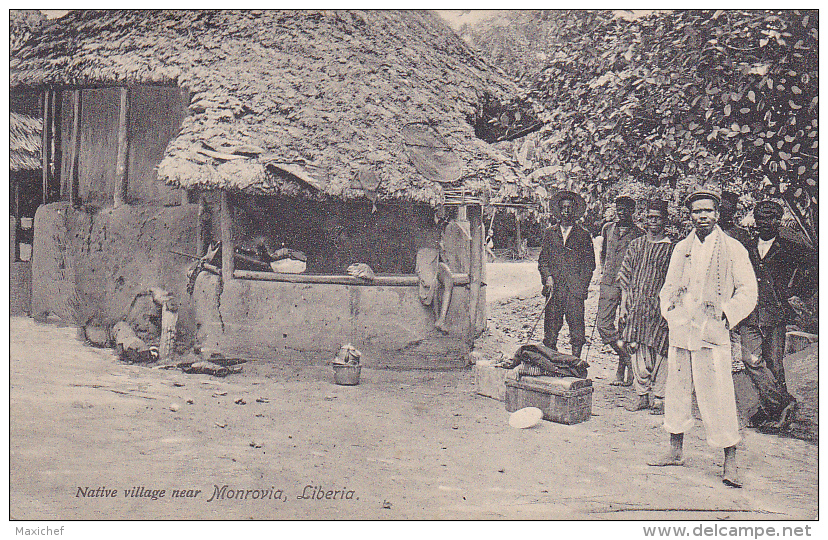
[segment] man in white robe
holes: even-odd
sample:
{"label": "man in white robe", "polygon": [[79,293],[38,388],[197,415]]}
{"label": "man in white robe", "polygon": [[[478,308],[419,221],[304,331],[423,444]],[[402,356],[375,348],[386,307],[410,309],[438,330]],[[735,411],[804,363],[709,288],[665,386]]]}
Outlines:
{"label": "man in white robe", "polygon": [[725,234],[717,224],[720,198],[717,193],[707,190],[697,190],[686,198],[694,229],[689,236],[676,245],[660,295],[661,311],[669,326],[668,374],[665,401],[665,430],[671,433],[671,452],[666,456],[651,462],[652,466],[683,465],[683,435],[693,427],[691,397],[694,389],[710,446],[725,449],[723,483],[733,487],[741,487],[736,466],[736,445],[740,440],[739,427],[731,369],[731,347],[729,330],[741,322],[755,307],[757,300],[757,282],[746,250],[741,243]]}

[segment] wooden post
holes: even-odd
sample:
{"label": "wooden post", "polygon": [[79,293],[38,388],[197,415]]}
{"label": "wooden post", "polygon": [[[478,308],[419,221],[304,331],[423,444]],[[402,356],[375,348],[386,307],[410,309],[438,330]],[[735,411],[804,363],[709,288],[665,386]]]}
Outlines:
{"label": "wooden post", "polygon": [[120,90],[120,98],[118,132],[118,147],[116,161],[116,183],[113,196],[114,206],[116,208],[124,204],[126,200],[128,184],[128,176],[127,171],[129,144],[128,131],[129,95],[129,89],[123,86]]}
{"label": "wooden post", "polygon": [[50,89],[45,89],[43,95],[41,146],[42,190],[42,204],[47,204],[48,200],[48,192],[50,165],[50,140],[49,136],[50,132],[50,114],[51,110],[50,101]]}
{"label": "wooden post", "polygon": [[199,190],[198,193],[198,203],[197,224],[198,228],[197,241],[197,255],[200,257],[206,254],[210,242],[208,239],[209,233],[209,217],[206,200],[204,193]]}
{"label": "wooden post", "polygon": [[235,252],[232,234],[232,213],[229,198],[229,193],[225,190],[221,190],[220,200],[221,202],[221,222],[222,244],[221,248],[222,256],[222,279],[226,281],[232,279],[234,270],[234,262]]}
{"label": "wooden post", "polygon": [[519,209],[515,208],[516,233],[515,237],[516,241],[516,258],[521,259],[523,254],[521,248],[522,244],[521,225],[521,218]]}
{"label": "wooden post", "polygon": [[55,179],[60,179],[62,173],[61,164],[62,151],[61,144],[61,107],[62,96],[60,91],[56,90],[52,90],[51,105],[51,113],[50,134],[51,144],[50,148],[51,156],[51,169],[50,182],[53,187],[58,183]]}
{"label": "wooden post", "polygon": [[469,208],[470,220],[471,243],[469,280],[470,296],[469,304],[471,329],[473,329],[474,338],[482,328],[478,328],[479,324],[480,316],[478,312],[481,308],[480,304],[481,296],[481,287],[483,268],[483,260],[484,252],[483,247],[482,206],[476,205]]}
{"label": "wooden post", "polygon": [[467,209],[466,205],[460,205],[458,208],[456,218],[457,221],[466,221],[468,220],[467,215]]}
{"label": "wooden post", "polygon": [[11,242],[11,254],[10,252],[11,262],[16,262],[20,260],[20,250],[19,246],[18,235],[20,228],[20,179],[14,179],[14,209]]}
{"label": "wooden post", "polygon": [[70,160],[68,172],[68,182],[69,200],[72,206],[79,205],[78,194],[78,165],[80,149],[80,124],[81,102],[81,90],[73,90],[73,116],[70,146]]}

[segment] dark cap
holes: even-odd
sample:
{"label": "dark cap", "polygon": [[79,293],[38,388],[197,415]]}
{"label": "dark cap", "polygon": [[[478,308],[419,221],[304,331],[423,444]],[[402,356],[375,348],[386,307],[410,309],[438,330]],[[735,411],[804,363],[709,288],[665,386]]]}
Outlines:
{"label": "dark cap", "polygon": [[613,201],[617,205],[622,205],[631,207],[635,208],[636,204],[634,199],[628,196],[619,196]]}
{"label": "dark cap", "polygon": [[708,199],[716,201],[718,206],[721,202],[721,196],[717,192],[707,189],[695,189],[691,194],[686,197],[684,201],[684,205],[688,208],[691,208],[692,203],[697,200]]}
{"label": "dark cap", "polygon": [[774,217],[778,219],[781,218],[784,212],[782,205],[775,201],[771,200],[765,200],[758,202],[754,208],[754,217],[761,215]]}
{"label": "dark cap", "polygon": [[664,200],[658,199],[651,199],[647,201],[647,211],[654,210],[660,211],[665,217],[668,215],[668,202]]}

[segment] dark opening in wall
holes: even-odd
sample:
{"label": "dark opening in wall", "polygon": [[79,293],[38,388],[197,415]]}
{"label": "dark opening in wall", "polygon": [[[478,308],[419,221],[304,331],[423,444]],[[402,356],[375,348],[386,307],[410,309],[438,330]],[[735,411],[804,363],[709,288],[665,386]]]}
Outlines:
{"label": "dark opening in wall", "polygon": [[[365,200],[346,201],[334,200],[321,202],[301,199],[262,196],[234,195],[234,236],[237,246],[251,247],[257,237],[263,237],[276,248],[285,247],[302,251],[307,255],[307,274],[345,274],[348,266],[355,263],[367,263],[375,273],[394,274],[414,274],[417,250],[425,247],[438,249],[440,238],[440,226],[435,222],[433,209],[427,205],[403,202],[377,205],[377,211],[372,213],[372,202]],[[219,220],[214,218],[212,236],[220,239]]]}

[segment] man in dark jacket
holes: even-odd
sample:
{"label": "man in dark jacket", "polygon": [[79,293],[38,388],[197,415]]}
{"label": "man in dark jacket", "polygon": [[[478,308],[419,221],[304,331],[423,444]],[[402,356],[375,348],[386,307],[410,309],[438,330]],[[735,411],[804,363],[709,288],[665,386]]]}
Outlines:
{"label": "man in dark jacket", "polygon": [[721,200],[719,225],[723,232],[729,236],[736,239],[746,247],[750,239],[749,231],[737,225],[734,220],[737,210],[739,197],[736,193],[724,190],[721,194]]}
{"label": "man in dark jacket", "polygon": [[759,394],[761,409],[750,421],[755,425],[763,424],[767,427],[784,428],[791,419],[796,406],[794,398],[788,393],[783,363],[787,323],[794,317],[794,311],[789,302],[795,297],[808,296],[813,293],[810,278],[816,271],[816,254],[806,247],[781,237],[779,232],[783,208],[778,202],[768,200],[759,202],[754,209],[754,216],[759,237],[751,239],[746,247],[758,281],[758,299],[757,306],[740,327],[742,357],[745,367]]}
{"label": "man in dark jacket", "polygon": [[574,222],[584,214],[586,203],[581,196],[571,191],[562,190],[555,193],[550,202],[550,210],[561,222],[549,228],[545,232],[538,264],[543,287],[543,294],[548,300],[545,312],[543,345],[556,349],[558,333],[562,327],[565,315],[569,329],[573,356],[580,356],[585,339],[584,303],[595,266],[595,258],[592,240],[588,231]]}

